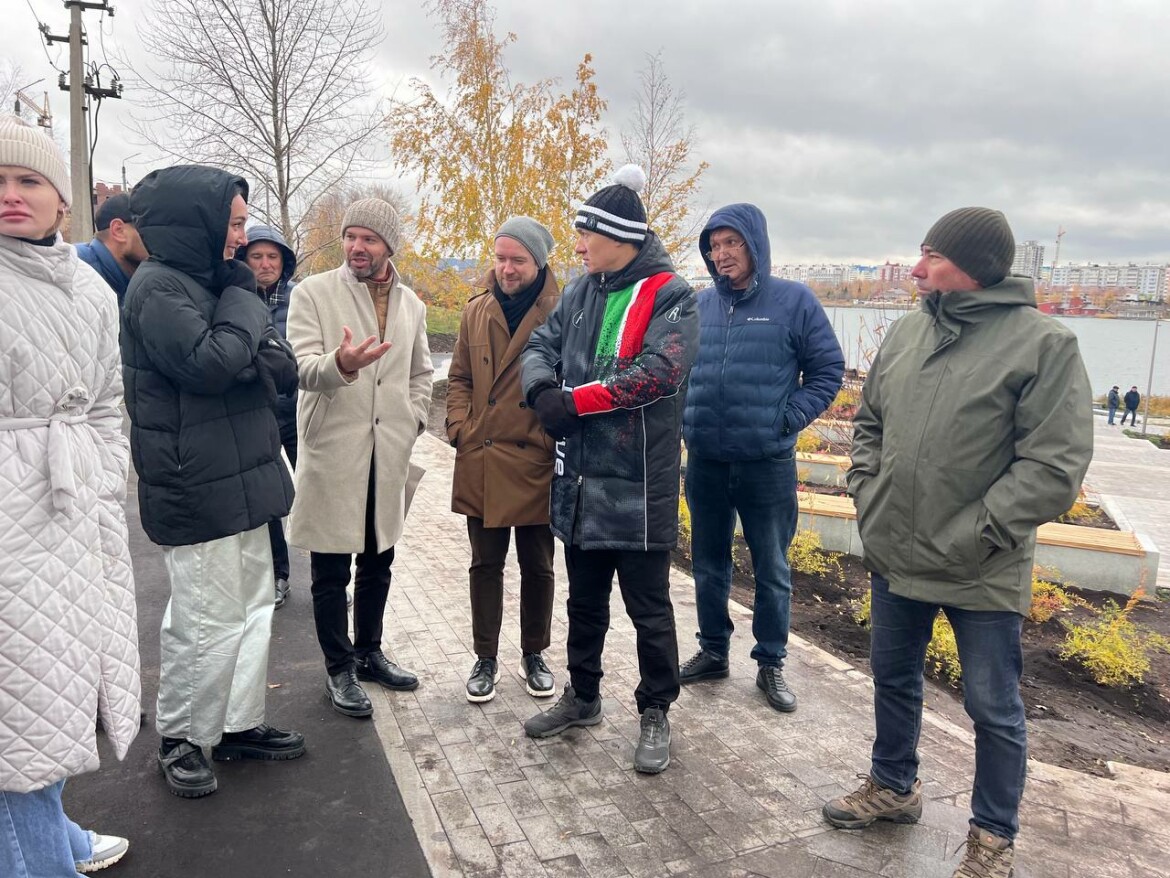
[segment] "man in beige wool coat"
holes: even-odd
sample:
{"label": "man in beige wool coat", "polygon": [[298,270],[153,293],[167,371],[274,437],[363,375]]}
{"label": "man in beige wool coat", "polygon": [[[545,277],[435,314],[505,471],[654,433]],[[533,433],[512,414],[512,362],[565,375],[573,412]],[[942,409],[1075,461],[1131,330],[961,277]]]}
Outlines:
{"label": "man in beige wool coat", "polygon": [[[372,706],[358,679],[369,680],[398,691],[417,688],[418,677],[387,659],[382,650],[383,618],[390,582],[394,548],[403,531],[411,450],[427,423],[433,372],[427,337],[425,307],[412,290],[402,284],[391,259],[401,243],[401,224],[394,207],[379,198],[356,201],[345,213],[341,230],[345,264],[302,281],[288,313],[288,335],[298,362],[301,392],[297,417],[299,456],[296,477],[297,498],[290,515],[290,543],[310,551],[314,617],[328,672],[326,690],[334,708],[345,716],[371,716]],[[346,594],[354,554],[356,558],[353,641],[349,639]]]}

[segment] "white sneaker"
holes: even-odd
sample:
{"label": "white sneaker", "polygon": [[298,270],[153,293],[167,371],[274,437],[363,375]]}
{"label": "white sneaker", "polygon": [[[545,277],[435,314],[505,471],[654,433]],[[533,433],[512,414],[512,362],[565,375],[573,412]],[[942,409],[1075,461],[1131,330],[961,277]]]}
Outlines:
{"label": "white sneaker", "polygon": [[127,852],[129,844],[127,839],[121,837],[101,835],[90,831],[92,846],[91,857],[87,860],[75,863],[76,870],[81,873],[92,873],[105,868],[119,861]]}

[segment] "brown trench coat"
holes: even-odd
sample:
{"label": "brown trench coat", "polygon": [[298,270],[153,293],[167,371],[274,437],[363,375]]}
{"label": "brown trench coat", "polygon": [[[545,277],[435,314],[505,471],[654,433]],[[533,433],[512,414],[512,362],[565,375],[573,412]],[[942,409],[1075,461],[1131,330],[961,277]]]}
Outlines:
{"label": "brown trench coat", "polygon": [[532,332],[545,321],[561,297],[557,283],[550,268],[542,291],[511,337],[502,310],[492,291],[495,285],[494,272],[489,272],[485,292],[472,298],[465,308],[449,372],[447,402],[447,436],[457,448],[453,479],[452,511],[483,519],[485,527],[507,527],[549,524],[549,499],[553,465],[553,442],[523,398],[520,356]]}

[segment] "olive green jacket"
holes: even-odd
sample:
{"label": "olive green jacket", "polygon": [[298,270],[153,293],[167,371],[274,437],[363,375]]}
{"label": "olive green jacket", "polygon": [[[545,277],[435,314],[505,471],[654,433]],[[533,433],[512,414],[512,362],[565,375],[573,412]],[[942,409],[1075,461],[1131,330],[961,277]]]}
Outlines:
{"label": "olive green jacket", "polygon": [[1031,280],[1010,276],[997,285],[981,290],[929,294],[919,310],[892,324],[867,377],[856,417],[848,488],[855,501],[866,566],[889,580],[892,592],[908,598],[966,609],[1029,612],[1036,527],[1066,511],[1075,500],[1092,455],[1093,438],[1090,385],[1073,332],[1038,311]]}

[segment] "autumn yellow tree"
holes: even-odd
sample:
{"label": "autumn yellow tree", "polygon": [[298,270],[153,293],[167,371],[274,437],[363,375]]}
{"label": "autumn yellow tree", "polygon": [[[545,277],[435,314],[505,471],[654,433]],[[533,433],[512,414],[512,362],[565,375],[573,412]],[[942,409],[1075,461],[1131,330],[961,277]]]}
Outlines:
{"label": "autumn yellow tree", "polygon": [[698,192],[701,177],[709,166],[705,160],[693,165],[692,154],[695,135],[694,127],[685,123],[685,95],[675,91],[664,70],[661,53],[647,56],[647,65],[640,73],[641,87],[636,97],[634,112],[626,129],[622,134],[622,142],[629,161],[642,167],[647,177],[647,184],[641,194],[650,228],[656,232],[676,264],[681,264],[694,258],[695,243],[700,227],[700,218],[694,216],[693,202]]}
{"label": "autumn yellow tree", "polygon": [[598,188],[608,172],[605,135],[599,121],[606,105],[597,92],[589,54],[578,64],[573,90],[560,94],[555,79],[528,84],[513,81],[504,62],[504,50],[518,38],[512,33],[497,38],[494,29],[495,11],[486,0],[436,0],[430,7],[443,29],[445,50],[432,58],[432,67],[450,86],[442,98],[420,79],[411,80],[416,98],[394,103],[387,121],[393,151],[400,168],[417,173],[421,198],[416,224],[420,254],[432,259],[443,257],[486,259],[493,234],[508,216],[529,215],[549,227],[557,242],[552,258],[555,267],[567,265],[572,258],[571,214],[574,204]]}

